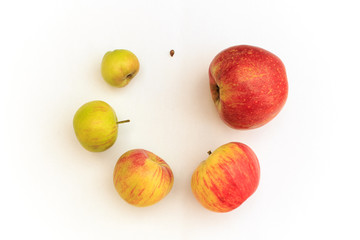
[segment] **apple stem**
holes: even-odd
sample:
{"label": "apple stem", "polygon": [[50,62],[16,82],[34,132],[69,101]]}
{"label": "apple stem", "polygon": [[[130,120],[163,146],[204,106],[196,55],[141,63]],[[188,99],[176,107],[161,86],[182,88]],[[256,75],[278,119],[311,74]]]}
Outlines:
{"label": "apple stem", "polygon": [[212,151],[210,150],[207,152],[210,156],[212,153]]}
{"label": "apple stem", "polygon": [[121,120],[123,121],[118,121],[117,124],[120,124],[130,122],[130,120]]}

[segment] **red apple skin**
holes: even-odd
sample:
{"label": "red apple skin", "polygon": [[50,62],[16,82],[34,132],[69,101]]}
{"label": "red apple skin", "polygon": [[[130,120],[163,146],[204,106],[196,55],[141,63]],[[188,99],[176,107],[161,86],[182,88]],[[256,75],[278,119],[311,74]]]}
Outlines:
{"label": "red apple skin", "polygon": [[270,52],[257,47],[246,45],[238,45],[226,49],[217,54],[210,64],[209,71],[209,78],[211,94],[221,119],[229,126],[236,129],[253,129],[262,126],[270,121],[280,112],[286,101],[288,94],[288,83],[284,64],[279,58]]}
{"label": "red apple skin", "polygon": [[231,142],[221,146],[214,151],[205,161],[201,162],[197,169],[194,172],[192,176],[191,185],[193,193],[198,201],[206,208],[215,212],[228,212],[233,210],[240,206],[245,201],[255,192],[259,184],[260,176],[260,168],[258,160],[254,152],[245,144],[237,142]]}

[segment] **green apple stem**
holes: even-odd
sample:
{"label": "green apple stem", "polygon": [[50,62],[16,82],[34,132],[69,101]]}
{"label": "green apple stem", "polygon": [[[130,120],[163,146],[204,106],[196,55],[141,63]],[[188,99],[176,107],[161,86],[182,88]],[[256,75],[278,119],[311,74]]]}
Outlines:
{"label": "green apple stem", "polygon": [[130,122],[130,120],[121,120],[123,121],[118,121],[117,124],[120,124]]}
{"label": "green apple stem", "polygon": [[212,153],[212,151],[210,150],[207,152],[210,156]]}

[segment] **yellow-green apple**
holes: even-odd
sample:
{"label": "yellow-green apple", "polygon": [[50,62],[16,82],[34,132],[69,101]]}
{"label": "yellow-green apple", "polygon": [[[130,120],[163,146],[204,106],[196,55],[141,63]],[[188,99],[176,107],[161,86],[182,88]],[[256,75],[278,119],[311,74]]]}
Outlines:
{"label": "yellow-green apple", "polygon": [[209,152],[210,156],[197,167],[192,176],[191,185],[193,193],[198,201],[207,209],[217,212],[228,212],[238,207],[255,192],[259,184],[260,172],[260,168],[258,160],[255,154],[247,145],[236,142],[231,142],[217,148],[213,153]]}
{"label": "yellow-green apple", "polygon": [[118,49],[116,50],[107,52],[104,56],[102,60],[101,66],[101,70],[102,76],[106,82],[113,86],[118,87],[123,87],[127,85],[135,76],[138,73],[140,65],[138,59],[135,54],[128,50],[122,49]]}
{"label": "yellow-green apple", "polygon": [[111,106],[105,102],[96,100],[98,101],[92,101],[85,104],[80,107],[75,114],[73,120],[73,126],[77,138],[83,147],[89,151],[94,152],[100,152],[105,150],[112,146],[116,140],[118,133],[118,124],[121,123],[128,122],[130,120],[118,121],[115,113]]}
{"label": "yellow-green apple", "polygon": [[165,197],[170,191],[173,185],[174,178],[172,171],[167,163],[162,159],[153,153],[143,149],[135,149],[127,152],[122,155],[117,162],[114,169],[113,178],[114,185],[118,193],[126,202],[139,207],[143,207],[153,205]]}
{"label": "yellow-green apple", "polygon": [[251,129],[259,127],[265,124],[275,117],[280,112],[286,101],[288,93],[288,83],[284,65],[280,59],[270,52],[258,47],[243,45],[238,45],[226,49],[217,54],[210,64],[209,71],[210,91],[218,112],[223,121],[229,126],[236,129]]}

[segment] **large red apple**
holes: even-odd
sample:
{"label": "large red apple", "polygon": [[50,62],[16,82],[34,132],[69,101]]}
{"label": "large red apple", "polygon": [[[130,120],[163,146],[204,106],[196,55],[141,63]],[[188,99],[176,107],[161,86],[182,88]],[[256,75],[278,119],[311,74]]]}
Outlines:
{"label": "large red apple", "polygon": [[260,175],[260,168],[258,160],[255,154],[247,145],[236,142],[231,142],[217,148],[206,160],[200,163],[200,164],[193,174],[191,184],[192,190],[197,200],[207,209],[217,212],[227,212],[233,210],[239,206],[254,193],[258,186]]}
{"label": "large red apple", "polygon": [[270,52],[257,47],[245,45],[240,45],[228,48],[217,54],[211,63],[209,69],[210,88],[213,100],[220,116],[226,124],[235,129],[251,129],[259,127],[265,124],[275,117],[280,112],[286,101],[288,93],[288,85],[286,73],[284,65],[280,59]]}

